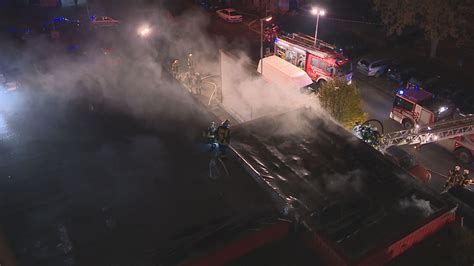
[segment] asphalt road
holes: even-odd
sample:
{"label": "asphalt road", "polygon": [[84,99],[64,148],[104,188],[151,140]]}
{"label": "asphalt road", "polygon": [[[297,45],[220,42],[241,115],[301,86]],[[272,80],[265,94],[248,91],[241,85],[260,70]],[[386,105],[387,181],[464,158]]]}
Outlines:
{"label": "asphalt road", "polygon": [[[356,72],[355,78],[363,100],[363,110],[368,113],[370,118],[378,119],[383,123],[385,132],[391,132],[403,130],[403,126],[388,117],[390,113],[394,97],[389,93],[397,86],[385,81],[385,77],[373,78],[363,77]],[[402,148],[409,152],[417,159],[420,164],[424,166],[432,172],[432,180],[427,184],[438,191],[441,191],[446,178],[445,175],[458,163],[452,154],[435,143],[420,146],[417,150],[411,146],[403,146]],[[472,170],[474,167],[472,163],[471,165],[464,165],[464,167]]]}

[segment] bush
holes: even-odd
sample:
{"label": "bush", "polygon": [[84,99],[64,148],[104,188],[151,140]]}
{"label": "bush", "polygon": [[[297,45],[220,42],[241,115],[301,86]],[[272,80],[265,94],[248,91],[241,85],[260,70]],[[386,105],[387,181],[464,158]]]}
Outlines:
{"label": "bush", "polygon": [[347,128],[352,128],[356,121],[364,122],[367,118],[367,114],[362,111],[361,102],[361,97],[357,88],[354,84],[348,85],[344,80],[335,80],[324,83],[320,90],[320,101],[323,107],[338,121]]}

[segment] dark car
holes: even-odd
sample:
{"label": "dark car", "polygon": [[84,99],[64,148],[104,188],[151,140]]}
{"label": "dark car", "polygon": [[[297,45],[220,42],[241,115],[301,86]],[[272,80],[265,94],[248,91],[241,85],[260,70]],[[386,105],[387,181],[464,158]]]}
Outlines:
{"label": "dark car", "polygon": [[422,182],[425,183],[429,182],[431,178],[431,173],[424,167],[418,163],[414,157],[407,152],[403,150],[396,146],[391,146],[386,150],[386,154],[389,159],[394,163],[399,166],[403,169],[407,171],[408,173]]}
{"label": "dark car", "polygon": [[387,79],[391,81],[395,82],[400,85],[402,85],[407,82],[410,77],[414,75],[416,71],[416,67],[411,64],[398,62],[395,62],[388,67],[387,72]]}
{"label": "dark car", "polygon": [[335,34],[325,37],[324,41],[335,45],[338,51],[342,52],[346,57],[353,58],[361,55],[367,53],[370,49],[369,45],[364,41],[355,35]]}
{"label": "dark car", "polygon": [[195,2],[204,9],[210,12],[214,12],[220,9],[224,9],[228,7],[224,2],[215,0],[196,0]]}
{"label": "dark car", "polygon": [[9,33],[11,36],[20,40],[25,40],[32,36],[33,31],[32,28],[26,25],[18,25],[16,26],[10,26],[6,28],[5,27],[5,31]]}
{"label": "dark car", "polygon": [[440,75],[436,74],[421,72],[416,71],[416,72],[411,75],[407,82],[407,84],[406,88],[409,89],[422,89],[430,91],[430,87],[440,79],[441,77]]}
{"label": "dark car", "polygon": [[431,92],[435,95],[436,98],[449,100],[455,104],[459,109],[461,113],[466,114],[474,114],[474,92],[471,88],[469,84],[464,84],[459,81],[450,79],[440,79],[430,85],[429,90]]}
{"label": "dark car", "polygon": [[80,21],[78,20],[73,20],[63,17],[59,17],[51,20],[47,22],[43,25],[43,30],[46,31],[62,31],[75,30],[79,30],[80,26]]}
{"label": "dark car", "polygon": [[451,100],[455,103],[461,113],[466,114],[474,114],[474,92],[471,90],[459,90],[452,92],[450,95]]}

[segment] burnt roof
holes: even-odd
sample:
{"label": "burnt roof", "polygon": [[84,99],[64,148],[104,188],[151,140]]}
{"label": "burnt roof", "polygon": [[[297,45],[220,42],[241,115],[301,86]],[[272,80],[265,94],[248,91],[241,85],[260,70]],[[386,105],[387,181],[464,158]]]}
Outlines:
{"label": "burnt roof", "polygon": [[242,124],[234,129],[232,144],[233,148],[261,177],[266,185],[270,187],[284,200],[296,209],[311,228],[322,235],[340,249],[351,261],[360,258],[369,251],[397,240],[448,209],[447,205],[437,194],[423,187],[415,180],[370,147],[336,124],[327,120],[311,109],[302,108],[288,113],[258,119]]}

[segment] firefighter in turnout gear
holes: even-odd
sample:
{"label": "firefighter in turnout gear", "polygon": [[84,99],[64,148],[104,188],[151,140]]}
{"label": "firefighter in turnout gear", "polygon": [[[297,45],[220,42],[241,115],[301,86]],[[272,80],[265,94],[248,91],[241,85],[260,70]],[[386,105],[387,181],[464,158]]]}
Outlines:
{"label": "firefighter in turnout gear", "polygon": [[457,165],[453,168],[455,169],[450,170],[446,181],[444,187],[445,190],[457,184],[455,183],[460,179],[461,173],[461,167],[458,165]]}
{"label": "firefighter in turnout gear", "polygon": [[[377,129],[378,128],[374,128],[369,125],[362,125],[360,128],[360,135],[365,142],[373,146],[373,147],[377,147],[380,143],[380,140],[381,136]],[[357,135],[358,137],[360,136],[358,135]],[[357,128],[357,123],[356,126]]]}
{"label": "firefighter in turnout gear", "polygon": [[470,185],[471,183],[471,181],[469,177],[470,171],[468,169],[464,169],[463,172],[462,177],[461,186],[465,188],[466,187]]}
{"label": "firefighter in turnout gear", "polygon": [[172,73],[175,78],[178,78],[179,72],[179,63],[177,59],[176,58],[173,62],[171,67]]}
{"label": "firefighter in turnout gear", "polygon": [[222,155],[225,155],[226,149],[230,142],[230,120],[226,120],[217,128],[216,133],[216,140],[219,145],[219,148]]}
{"label": "firefighter in turnout gear", "polygon": [[356,136],[357,138],[362,139],[364,138],[362,138],[361,129],[362,127],[359,121],[358,120],[355,124],[355,126],[353,128],[353,132]]}
{"label": "firefighter in turnout gear", "polygon": [[213,121],[209,127],[208,126],[206,137],[208,139],[208,143],[211,144],[211,150],[213,150],[215,148],[216,134],[217,129],[215,121],[214,123]]}

